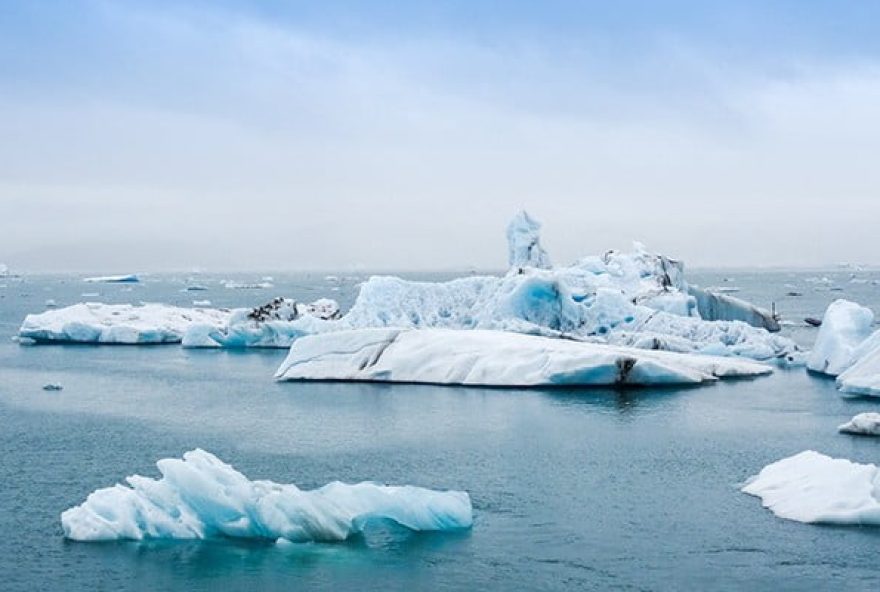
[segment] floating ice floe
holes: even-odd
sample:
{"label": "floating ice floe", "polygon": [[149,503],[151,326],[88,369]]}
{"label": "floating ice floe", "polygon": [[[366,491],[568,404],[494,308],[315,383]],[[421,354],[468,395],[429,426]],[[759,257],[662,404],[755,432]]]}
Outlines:
{"label": "floating ice floe", "polygon": [[741,491],[761,498],[764,506],[781,518],[808,523],[824,523],[846,525],[880,525],[880,472],[875,465],[854,463],[845,459],[835,459],[814,451],[806,451],[766,466],[759,474],[748,481]]}
{"label": "floating ice floe", "polygon": [[63,386],[61,384],[57,383],[49,383],[42,386],[43,390],[48,391],[59,391],[63,390]]}
{"label": "floating ice floe", "polygon": [[291,484],[281,484],[262,480],[252,481],[208,452],[198,449],[183,454],[183,459],[166,458],[156,462],[162,478],[154,479],[137,475],[126,477],[127,486],[120,484],[93,492],[84,503],[60,514],[65,538],[80,541],[94,541],[160,539],[203,539],[217,537],[272,539],[299,543],[341,541],[361,532],[370,520],[385,519],[415,531],[435,531],[465,529],[473,524],[470,496],[464,491],[438,491],[409,486],[387,486],[366,482],[352,485],[334,482],[316,490],[304,491]]}
{"label": "floating ice floe", "polygon": [[92,283],[137,283],[140,281],[138,276],[134,274],[128,274],[126,275],[100,276],[84,278],[82,281]]}
{"label": "floating ice floe", "polygon": [[32,339],[38,342],[68,342],[114,344],[151,344],[180,342],[187,328],[193,323],[222,325],[230,315],[229,311],[206,309],[192,309],[156,304],[146,304],[139,306],[123,304],[81,303],[67,307],[27,316],[19,329],[19,336]]}
{"label": "floating ice floe", "polygon": [[559,386],[679,384],[697,384],[724,378],[762,375],[772,372],[771,367],[753,362],[728,358],[653,351],[498,331],[435,329],[410,330],[374,328],[334,332],[302,337],[294,342],[288,356],[275,374],[279,380],[346,380],[492,386]]}
{"label": "floating ice floe", "polygon": [[830,304],[825,313],[806,367],[812,371],[837,376],[853,364],[853,351],[870,335],[874,317],[873,312],[868,309],[850,301],[839,299]]}
{"label": "floating ice floe", "polygon": [[[333,301],[322,299],[310,304],[298,303],[289,299],[277,298],[266,305],[253,309],[237,309],[187,308],[148,303],[140,306],[125,304],[82,303],[27,316],[19,329],[19,337],[32,339],[38,342],[61,342],[115,344],[146,344],[179,343],[199,347],[216,347],[235,339],[237,335],[246,333],[254,339],[248,345],[258,345],[258,337],[270,342],[275,330],[265,325],[302,315],[331,318],[338,313],[338,305]],[[230,334],[229,327],[231,323],[237,328]]]}
{"label": "floating ice floe", "polygon": [[880,396],[880,330],[872,331],[874,316],[872,311],[855,303],[844,300],[835,300],[826,311],[813,350],[808,361],[808,369],[837,377],[836,382],[842,394],[851,395]]}
{"label": "floating ice floe", "polygon": [[861,413],[855,416],[848,422],[839,426],[838,430],[843,433],[847,433],[861,435],[880,436],[880,413],[874,412]]}

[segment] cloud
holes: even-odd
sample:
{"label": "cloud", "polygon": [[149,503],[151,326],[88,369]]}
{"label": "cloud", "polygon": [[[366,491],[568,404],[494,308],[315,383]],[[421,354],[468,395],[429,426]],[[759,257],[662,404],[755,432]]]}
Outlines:
{"label": "cloud", "polygon": [[[83,18],[89,27],[71,37],[91,36],[96,63],[85,63],[51,45],[34,75],[0,81],[0,150],[0,257],[34,268],[58,269],[53,252],[79,246],[63,265],[97,269],[129,254],[143,266],[194,265],[271,268],[401,268],[501,267],[504,263],[503,227],[511,213],[524,206],[545,223],[546,241],[557,262],[639,240],[699,265],[816,264],[864,257],[862,246],[880,209],[875,195],[880,179],[869,158],[880,148],[880,67],[870,56],[763,60],[728,55],[682,36],[647,30],[636,48],[617,48],[605,38],[548,40],[540,35],[492,36],[486,41],[441,30],[420,35],[338,35],[221,10],[204,12],[188,7],[150,10],[109,2]],[[179,257],[169,258],[165,247],[150,256],[150,244],[174,245]]]}

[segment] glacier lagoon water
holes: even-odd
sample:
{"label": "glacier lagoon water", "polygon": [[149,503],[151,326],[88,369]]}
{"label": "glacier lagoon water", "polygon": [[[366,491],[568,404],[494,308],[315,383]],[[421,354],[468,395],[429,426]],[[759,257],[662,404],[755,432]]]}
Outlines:
{"label": "glacier lagoon water", "polygon": [[[138,285],[83,284],[79,276],[37,276],[0,281],[0,590],[266,590],[359,588],[363,590],[472,589],[498,590],[641,589],[878,589],[880,528],[814,526],[779,520],[736,487],[766,464],[805,449],[880,464],[880,440],[837,435],[835,427],[857,413],[880,409],[880,401],[841,399],[832,382],[801,371],[779,371],[771,377],[685,389],[512,390],[403,385],[274,383],[271,378],[285,351],[199,351],[170,346],[19,346],[10,340],[25,314],[42,310],[48,298],[61,306],[83,300],[114,302],[160,301],[184,305],[209,298],[216,306],[251,306],[279,293],[307,301],[326,294],[347,307],[355,297],[357,277],[328,282],[322,275],[275,275],[274,290],[231,290],[201,276],[209,291],[182,292],[184,277],[148,276]],[[468,490],[474,502],[475,528],[465,533],[412,533],[388,524],[373,524],[364,537],[344,543],[280,547],[261,541],[74,543],[62,539],[59,512],[131,474],[158,475],[153,462],[198,447],[210,450],[249,476],[316,487],[333,480],[381,482]],[[850,271],[828,272],[689,272],[692,283],[741,286],[740,296],[766,306],[773,300],[788,320],[820,315],[829,301],[845,296],[880,311],[878,286],[849,282]],[[802,343],[811,343],[815,329],[785,328]],[[841,292],[807,280],[826,275]],[[63,384],[63,391],[43,391],[50,381]],[[880,279],[880,273],[864,273],[859,278]]]}

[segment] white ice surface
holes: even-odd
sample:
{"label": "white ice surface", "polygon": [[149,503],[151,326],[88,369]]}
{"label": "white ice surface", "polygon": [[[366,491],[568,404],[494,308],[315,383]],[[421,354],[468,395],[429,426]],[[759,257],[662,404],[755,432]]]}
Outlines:
{"label": "white ice surface", "polygon": [[871,336],[854,349],[853,353],[854,363],[837,377],[837,386],[844,395],[863,396],[880,396],[880,331],[875,331]]}
{"label": "white ice surface", "polygon": [[83,282],[96,283],[135,283],[139,282],[139,277],[134,274],[127,274],[125,275],[101,276],[83,278]]}
{"label": "white ice surface", "polygon": [[853,355],[857,347],[870,336],[874,315],[870,310],[850,301],[839,299],[830,304],[826,311],[807,364],[809,370],[834,376],[839,375],[854,363]]}
{"label": "white ice surface", "polygon": [[304,491],[293,485],[260,480],[252,481],[208,452],[197,449],[184,454],[183,459],[162,459],[156,463],[163,477],[156,479],[136,475],[125,478],[129,486],[120,484],[93,492],[85,502],[62,513],[61,522],[65,537],[80,541],[104,541],[126,539],[202,539],[214,537],[281,539],[293,542],[340,541],[362,531],[366,522],[372,519],[388,519],[412,530],[447,530],[469,528],[472,524],[472,507],[468,493],[460,491],[438,491],[408,486],[385,486],[367,482],[352,485],[334,482],[316,490]]}
{"label": "white ice surface", "polygon": [[839,426],[838,431],[845,433],[864,435],[880,436],[880,413],[874,412],[861,413],[855,416],[848,422]]}
{"label": "white ice surface", "polygon": [[138,306],[126,304],[81,303],[67,307],[27,316],[19,329],[19,336],[44,341],[114,344],[151,344],[180,342],[187,328],[194,323],[219,326],[227,321],[230,311],[211,309],[174,307],[161,304],[146,304]]}
{"label": "white ice surface", "polygon": [[806,451],[766,466],[758,475],[750,479],[741,491],[761,498],[764,506],[781,518],[808,523],[826,523],[848,525],[880,525],[880,472],[875,465],[854,463],[845,459],[835,459],[813,451]]}
{"label": "white ice surface", "polygon": [[434,329],[411,330],[399,329],[360,329],[308,336],[295,341],[286,359],[276,373],[276,378],[283,380],[352,380],[493,386],[698,384],[722,377],[753,376],[772,372],[769,366],[730,358],[652,351],[497,331]]}
{"label": "white ice surface", "polygon": [[[260,345],[287,347],[293,338],[289,331],[291,318],[305,317],[314,321],[325,317],[331,318],[338,314],[338,305],[332,300],[322,299],[310,304],[298,303],[289,299],[278,298],[258,309],[238,309],[188,308],[149,303],[139,306],[96,303],[83,303],[26,316],[19,330],[19,337],[33,339],[39,342],[65,342],[115,344],[143,344],[180,343],[192,347],[218,347],[222,340],[232,346],[234,340],[239,339],[242,345]],[[248,317],[257,310],[266,311],[258,320]]]}

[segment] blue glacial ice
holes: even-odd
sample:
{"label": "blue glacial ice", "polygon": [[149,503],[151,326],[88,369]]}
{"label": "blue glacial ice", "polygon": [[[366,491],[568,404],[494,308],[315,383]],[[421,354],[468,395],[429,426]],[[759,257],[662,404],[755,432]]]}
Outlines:
{"label": "blue glacial ice", "polygon": [[[540,243],[539,224],[521,211],[507,229],[511,268],[505,275],[465,277],[446,282],[419,282],[378,275],[363,283],[351,311],[340,318],[338,307],[315,304],[294,306],[295,315],[256,316],[244,309],[227,314],[223,319],[196,319],[185,324],[182,337],[173,336],[186,347],[287,347],[304,335],[372,327],[482,329],[555,337],[620,346],[722,356],[737,356],[786,364],[802,362],[803,354],[791,340],[768,332],[767,314],[741,300],[719,296],[695,297],[685,279],[683,263],[649,251],[637,242],[632,253],[613,251],[584,258],[569,266],[553,267]],[[69,309],[59,309],[54,316],[28,315],[19,336],[42,339],[112,341],[95,339],[119,323],[119,317],[104,318],[99,326],[73,335],[44,330],[51,319],[57,325]]]}
{"label": "blue glacial ice", "polygon": [[223,537],[281,540],[298,543],[342,541],[362,531],[369,520],[387,519],[415,531],[464,530],[473,524],[470,496],[464,491],[438,491],[409,486],[386,486],[368,482],[349,484],[334,482],[315,490],[304,491],[293,485],[260,480],[252,481],[208,452],[197,449],[183,454],[183,459],[167,458],[156,462],[162,477],[155,479],[137,475],[126,477],[127,486],[120,484],[93,492],[81,505],[68,509],[60,515],[65,538],[80,541],[96,541],[158,539],[199,539]]}
{"label": "blue glacial ice", "polygon": [[527,212],[521,211],[516,214],[507,227],[508,253],[509,267],[513,269],[531,267],[549,270],[552,266],[548,255],[540,244],[540,223],[529,216]]}

